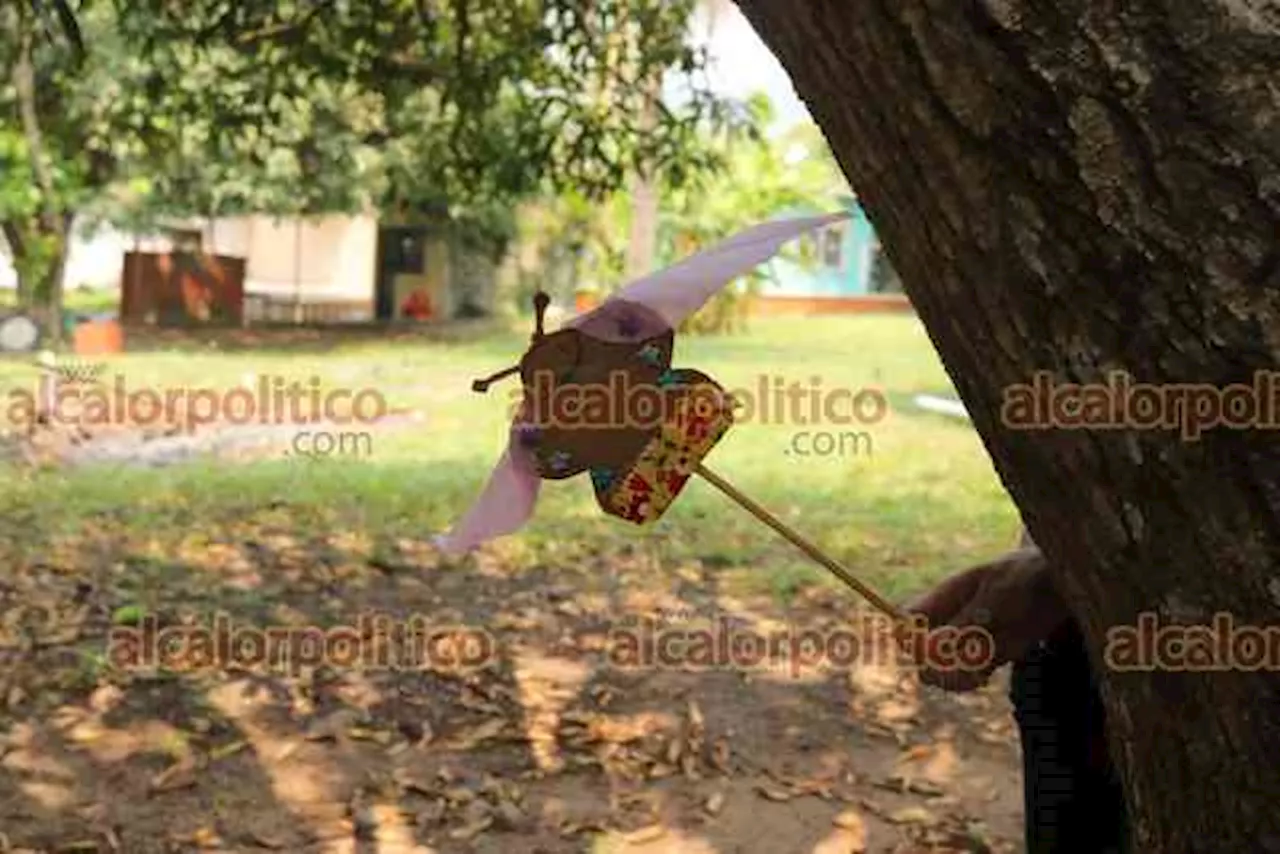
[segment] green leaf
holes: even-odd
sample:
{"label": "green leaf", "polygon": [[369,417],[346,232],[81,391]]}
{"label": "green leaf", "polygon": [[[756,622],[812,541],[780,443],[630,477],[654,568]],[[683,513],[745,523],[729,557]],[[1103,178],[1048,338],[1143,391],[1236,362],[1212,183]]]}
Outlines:
{"label": "green leaf", "polygon": [[135,604],[130,604],[117,608],[112,615],[112,622],[114,625],[127,626],[136,626],[141,622],[143,615],[143,611],[141,607]]}

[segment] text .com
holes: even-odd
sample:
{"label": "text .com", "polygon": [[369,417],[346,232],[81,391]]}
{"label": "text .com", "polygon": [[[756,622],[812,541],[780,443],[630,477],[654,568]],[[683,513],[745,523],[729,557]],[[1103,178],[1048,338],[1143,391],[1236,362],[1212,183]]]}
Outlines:
{"label": "text .com", "polygon": [[857,456],[868,457],[873,454],[873,444],[872,435],[865,431],[797,431],[790,436],[785,453],[791,456],[806,458],[821,458]]}
{"label": "text .com", "polygon": [[364,459],[371,457],[373,452],[373,442],[372,433],[365,431],[300,431],[295,433],[291,441],[292,455],[310,460],[322,460],[349,457]]}

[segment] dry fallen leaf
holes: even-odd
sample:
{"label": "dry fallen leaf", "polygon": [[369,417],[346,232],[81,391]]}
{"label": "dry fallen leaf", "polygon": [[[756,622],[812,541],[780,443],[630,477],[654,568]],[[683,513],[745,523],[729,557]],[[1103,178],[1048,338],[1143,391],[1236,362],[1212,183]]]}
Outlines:
{"label": "dry fallen leaf", "polygon": [[479,835],[487,830],[493,825],[494,821],[492,817],[486,817],[486,818],[458,828],[456,828],[449,833],[450,838],[461,841],[469,840]]}
{"label": "dry fallen leaf", "polygon": [[754,788],[757,794],[769,800],[777,802],[786,802],[791,800],[795,797],[794,793],[763,784],[759,784]]}
{"label": "dry fallen leaf", "polygon": [[637,845],[645,844],[661,838],[666,835],[666,829],[660,824],[654,824],[634,831],[625,835],[624,839],[628,844]]}
{"label": "dry fallen leaf", "polygon": [[705,724],[705,718],[699,706],[696,701],[690,700],[688,706],[688,718],[691,728],[694,733],[699,733],[703,731]]}
{"label": "dry fallen leaf", "polygon": [[480,824],[488,820],[492,823],[493,817],[492,810],[488,802],[479,799],[468,802],[463,812],[462,818],[467,824],[472,826]]}
{"label": "dry fallen leaf", "polygon": [[337,740],[338,736],[353,726],[358,714],[355,710],[343,708],[312,721],[307,727],[305,738],[310,741],[320,741]]}
{"label": "dry fallen leaf", "polygon": [[837,814],[833,819],[833,825],[845,833],[847,837],[846,852],[865,852],[868,848],[868,829],[865,821],[858,811],[850,809]]}
{"label": "dry fallen leaf", "polygon": [[287,844],[276,837],[258,833],[253,833],[250,838],[253,844],[259,847],[271,850],[284,850]]}
{"label": "dry fallen leaf", "polygon": [[183,761],[171,766],[153,777],[149,784],[149,789],[153,793],[169,792],[192,787],[196,785],[195,767],[189,762]]}
{"label": "dry fallen leaf", "polygon": [[526,822],[526,815],[514,802],[507,800],[500,800],[495,809],[495,820],[500,829],[511,831],[519,830]]}
{"label": "dry fallen leaf", "polygon": [[209,760],[212,762],[231,756],[243,750],[248,746],[248,742],[243,740],[239,740],[215,749],[209,753]]}
{"label": "dry fallen leaf", "polygon": [[448,806],[444,800],[438,798],[415,815],[415,824],[420,829],[425,829],[437,825],[443,821],[448,811]]}
{"label": "dry fallen leaf", "polygon": [[367,741],[372,741],[383,746],[389,745],[394,737],[388,732],[384,730],[378,730],[362,727],[351,727],[347,733],[352,740]]}
{"label": "dry fallen leaf", "polygon": [[485,741],[499,737],[507,729],[507,721],[500,719],[490,719],[476,726],[463,730],[455,735],[443,746],[449,749],[460,750],[468,750]]}
{"label": "dry fallen leaf", "polygon": [[913,793],[932,798],[942,797],[945,793],[943,788],[928,780],[908,777],[896,776],[887,780],[883,787],[903,793]]}
{"label": "dry fallen leaf", "polygon": [[941,785],[945,785],[953,779],[959,760],[954,744],[950,742],[940,742],[931,759],[926,763],[922,773],[930,782]]}
{"label": "dry fallen leaf", "polygon": [[210,848],[221,847],[222,841],[214,828],[206,825],[191,833],[175,837],[175,841],[179,843],[200,848]]}
{"label": "dry fallen leaf", "polygon": [[602,822],[590,820],[580,822],[566,821],[561,824],[558,831],[561,836],[570,837],[578,835],[586,832],[595,833],[599,833],[605,831],[605,826]]}
{"label": "dry fallen leaf", "polygon": [[938,822],[936,817],[926,809],[916,806],[899,809],[887,816],[889,821],[896,824],[918,824],[930,826]]}
{"label": "dry fallen leaf", "polygon": [[686,753],[682,758],[680,764],[681,769],[686,779],[695,780],[701,779],[701,774],[698,769],[698,758],[692,753]]}
{"label": "dry fallen leaf", "polygon": [[713,743],[710,760],[713,767],[723,774],[729,774],[731,770],[730,767],[731,749],[727,738],[721,737]]}
{"label": "dry fallen leaf", "polygon": [[465,804],[475,800],[476,796],[475,792],[463,786],[456,786],[448,789],[443,792],[444,797],[450,802],[456,804]]}
{"label": "dry fallen leaf", "polygon": [[903,752],[898,761],[903,763],[915,761],[927,758],[933,755],[935,749],[933,745],[929,744],[923,744],[914,746]]}

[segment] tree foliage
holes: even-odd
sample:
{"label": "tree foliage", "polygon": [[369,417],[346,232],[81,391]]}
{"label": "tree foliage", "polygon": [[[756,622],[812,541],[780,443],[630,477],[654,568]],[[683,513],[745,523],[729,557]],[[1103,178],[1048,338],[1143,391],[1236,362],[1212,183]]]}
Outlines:
{"label": "tree foliage", "polygon": [[[59,217],[73,215],[141,229],[167,216],[374,210],[407,216],[446,215],[498,240],[511,231],[510,209],[518,200],[549,188],[599,198],[621,186],[637,163],[657,163],[676,175],[698,154],[693,143],[704,126],[730,127],[745,120],[730,103],[712,96],[701,73],[706,57],[685,38],[694,0],[510,0],[501,4],[472,0],[284,0],[102,0],[58,5],[71,17],[33,14],[24,3],[5,6],[0,61],[7,74],[0,88],[0,152],[8,166],[0,206],[6,238],[25,269],[46,266],[42,280],[56,275],[58,262],[40,261],[25,236],[48,234]],[[31,57],[35,91],[27,126],[16,75],[24,55]],[[637,122],[648,105],[660,118],[651,126]],[[651,82],[657,74],[667,82],[656,102]],[[64,235],[55,239],[54,256],[66,249]]]}
{"label": "tree foliage", "polygon": [[[458,207],[517,199],[549,186],[599,195],[620,185],[636,163],[654,161],[670,165],[683,159],[700,123],[734,121],[730,106],[712,96],[697,78],[705,57],[685,39],[693,0],[512,0],[502,3],[461,0],[266,2],[213,0],[117,0],[120,29],[149,64],[148,84],[178,93],[172,110],[190,126],[183,161],[202,151],[209,162],[251,163],[275,182],[297,190],[299,180],[316,183],[305,191],[313,205],[354,205],[349,189],[370,193],[381,207],[447,204]],[[668,73],[691,82],[683,105],[657,104],[662,120],[652,133],[638,133],[637,118],[651,93],[644,83],[656,73]],[[252,196],[249,189],[220,181],[225,200]]]}
{"label": "tree foliage", "polygon": [[[765,95],[754,96],[746,106],[747,121],[728,127],[704,126],[688,150],[696,154],[681,172],[659,171],[658,265],[668,266],[751,225],[791,213],[837,210],[850,190],[820,130],[809,121],[772,135],[766,133],[773,120],[772,106]],[[521,239],[533,247],[534,265],[541,276],[536,284],[563,299],[577,286],[604,291],[623,283],[633,209],[625,192],[597,202],[576,193],[566,193],[540,202],[528,220]],[[718,332],[734,328],[768,271],[764,267],[717,294],[703,310],[687,320],[683,331]],[[800,249],[783,250],[799,263],[813,260]]]}

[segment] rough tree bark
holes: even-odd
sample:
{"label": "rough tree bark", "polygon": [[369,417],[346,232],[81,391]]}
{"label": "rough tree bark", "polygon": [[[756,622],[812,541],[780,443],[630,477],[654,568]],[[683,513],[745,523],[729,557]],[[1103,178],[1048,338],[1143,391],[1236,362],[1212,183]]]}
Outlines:
{"label": "rough tree bark", "polygon": [[1011,430],[1001,420],[1003,389],[1049,370],[1057,383],[1106,383],[1108,371],[1125,370],[1139,383],[1252,384],[1255,371],[1276,369],[1280,346],[1280,16],[1270,0],[740,0],[738,4],[787,69],[865,205],[1004,482],[1054,565],[1056,579],[1087,634],[1110,717],[1112,748],[1125,780],[1139,852],[1280,852],[1280,676],[1275,672],[1122,672],[1102,667],[1106,631],[1153,610],[1162,622],[1209,624],[1216,612],[1230,612],[1237,624],[1274,625],[1280,602],[1280,436],[1273,430],[1217,429],[1190,443],[1171,430]]}
{"label": "rough tree bark", "polygon": [[[71,217],[57,209],[54,175],[47,154],[37,106],[37,81],[33,54],[36,22],[21,3],[17,8],[18,46],[10,80],[16,95],[19,116],[41,202],[29,230],[24,233],[15,224],[6,224],[5,232],[19,275],[19,303],[34,310],[45,326],[51,342],[57,344],[62,336],[62,292]],[[31,263],[32,256],[42,257],[42,263]],[[36,246],[46,242],[48,247]]]}

